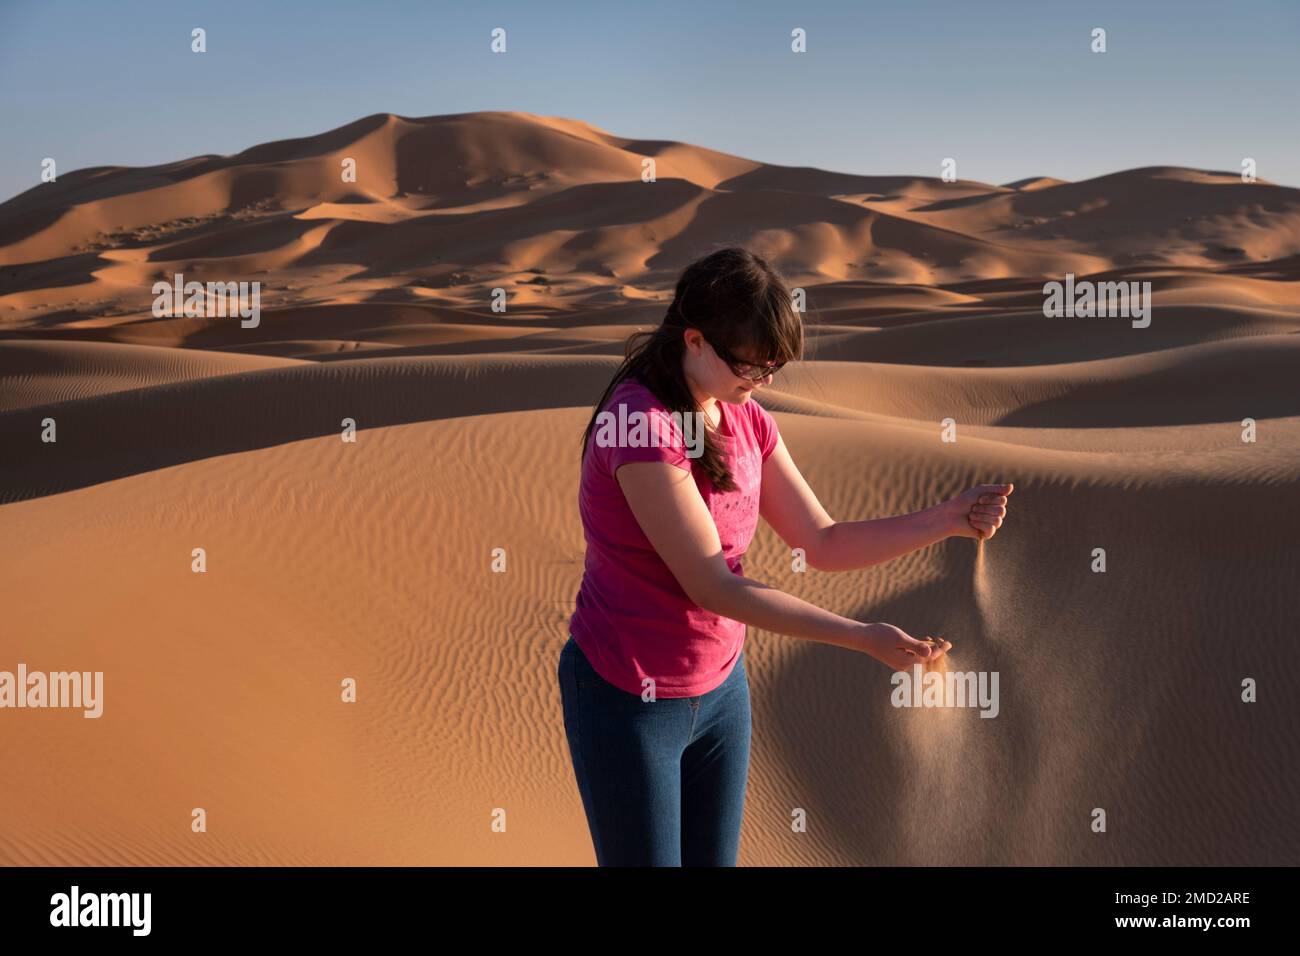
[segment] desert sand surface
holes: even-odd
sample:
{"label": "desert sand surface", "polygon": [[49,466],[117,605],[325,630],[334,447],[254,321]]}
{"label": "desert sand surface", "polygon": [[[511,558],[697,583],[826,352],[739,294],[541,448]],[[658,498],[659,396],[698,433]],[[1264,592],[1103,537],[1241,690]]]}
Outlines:
{"label": "desert sand surface", "polygon": [[[843,614],[953,641],[951,667],[1000,672],[1001,711],[894,709],[888,669],[866,656],[750,628],[747,644],[755,727],[740,865],[1232,865],[1300,863],[1300,716],[1293,678],[1300,597],[1300,189],[1164,165],[1070,183],[1044,175],[1004,185],[775,166],[685,143],[621,138],[574,119],[508,111],[413,118],[377,114],[319,135],[146,168],[99,167],[69,173],[0,204],[0,669],[104,671],[104,716],[54,709],[0,710],[0,865],[593,865],[593,853],[564,738],[555,666],[583,569],[577,498],[579,437],[631,331],[659,323],[681,268],[720,245],[746,244],[807,292],[807,356],[757,393],[829,514],[846,521],[918,510],[982,481],[1015,481],[1010,518],[977,562],[977,543],[954,539],[864,571],[793,573],[787,546],[763,523],[745,561],[746,574]],[[1043,283],[1069,273],[1099,281],[1151,282],[1154,320],[1043,317]],[[187,279],[261,281],[261,319],[154,316],[152,284],[179,272]],[[1243,679],[1259,682],[1258,703],[1240,702]],[[642,158],[656,159],[657,182],[641,182]],[[1096,807],[1107,810],[1107,833],[1090,830]],[[791,832],[794,809],[807,811],[807,833]],[[356,160],[356,182],[339,182],[345,158]],[[944,418],[956,421],[958,441],[940,441]],[[205,548],[207,572],[191,571],[193,549]],[[1093,549],[1106,549],[1107,572],[1092,572]],[[492,289],[506,289],[507,311],[492,311]],[[344,679],[356,680],[356,703],[339,699]],[[191,832],[191,811],[202,807],[208,830]],[[492,571],[493,549],[506,549],[507,571]]]}

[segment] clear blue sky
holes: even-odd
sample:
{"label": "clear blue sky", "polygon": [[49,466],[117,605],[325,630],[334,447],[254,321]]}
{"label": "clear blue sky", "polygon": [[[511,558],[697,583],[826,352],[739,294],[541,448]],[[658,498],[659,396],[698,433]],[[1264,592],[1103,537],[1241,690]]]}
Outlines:
{"label": "clear blue sky", "polygon": [[[60,173],[95,165],[149,165],[206,153],[234,153],[261,142],[314,134],[380,111],[412,116],[500,109],[579,118],[620,136],[685,141],[764,161],[858,173],[938,175],[941,158],[956,157],[959,177],[999,183],[1039,174],[1075,180],[1148,164],[1238,170],[1243,156],[1254,157],[1261,178],[1300,187],[1300,0],[1036,0],[976,3],[966,0],[674,2],[432,2],[245,0],[0,0],[0,200],[37,184],[42,157],[55,157]],[[489,52],[489,32],[498,25],[509,31],[506,55]],[[807,29],[809,53],[788,50],[792,27]],[[1108,53],[1089,52],[1091,28],[1107,29]],[[190,53],[190,29],[207,29],[208,53]]]}

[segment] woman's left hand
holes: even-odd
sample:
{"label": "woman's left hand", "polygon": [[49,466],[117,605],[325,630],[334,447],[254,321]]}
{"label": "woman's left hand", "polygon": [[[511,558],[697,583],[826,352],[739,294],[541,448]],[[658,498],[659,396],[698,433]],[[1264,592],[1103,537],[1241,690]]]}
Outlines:
{"label": "woman's left hand", "polygon": [[944,507],[952,524],[951,534],[986,540],[994,535],[1006,516],[1008,497],[1015,486],[1011,483],[978,485],[944,503]]}

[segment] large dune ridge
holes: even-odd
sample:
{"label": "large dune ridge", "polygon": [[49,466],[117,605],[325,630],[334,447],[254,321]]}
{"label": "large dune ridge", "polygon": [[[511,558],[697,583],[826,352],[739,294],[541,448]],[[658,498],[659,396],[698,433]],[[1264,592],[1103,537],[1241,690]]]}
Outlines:
{"label": "large dune ridge", "polygon": [[[1300,593],[1300,190],[1222,172],[1159,165],[1070,183],[1044,175],[1001,185],[906,175],[868,176],[768,164],[685,143],[618,137],[579,120],[511,111],[415,118],[376,114],[323,134],[145,168],[103,167],[69,172],[0,204],[0,567],[5,609],[0,671],[103,671],[104,716],[63,709],[0,710],[0,865],[592,865],[594,858],[565,740],[554,668],[583,569],[577,502],[579,437],[631,331],[658,324],[683,266],[721,245],[748,245],[806,292],[807,354],[757,394],[830,515],[845,521],[917,510],[981,481],[1015,481],[1008,522],[988,544],[955,538],[860,572],[794,572],[788,547],[761,522],[744,573],[843,614],[953,641],[952,668],[999,673],[1000,710],[893,708],[889,670],[871,658],[750,627],[746,645],[755,721],[741,865],[1293,865],[1300,861],[1300,713],[1291,681]],[[1126,318],[1045,318],[1042,286],[1070,273],[1083,280],[1152,283],[1152,324],[1135,329]],[[260,282],[261,318],[154,316],[152,284],[179,273],[187,280]],[[1244,679],[1258,681],[1258,703],[1241,702]],[[206,549],[207,572],[191,571],[193,548]],[[340,700],[344,679],[357,681],[357,703]],[[191,811],[202,807],[208,831],[191,832]],[[356,161],[356,182],[339,180],[344,159]],[[492,311],[493,289],[506,289],[507,311]],[[657,182],[641,181],[644,158],[654,158]]]}

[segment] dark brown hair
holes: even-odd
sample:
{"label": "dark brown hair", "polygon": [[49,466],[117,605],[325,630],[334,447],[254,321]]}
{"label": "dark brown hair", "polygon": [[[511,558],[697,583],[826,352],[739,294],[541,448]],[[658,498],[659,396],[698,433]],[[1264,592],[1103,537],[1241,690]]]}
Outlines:
{"label": "dark brown hair", "polygon": [[[688,414],[702,411],[691,394],[681,363],[685,352],[683,333],[689,326],[698,329],[708,341],[732,353],[750,346],[755,354],[747,357],[761,363],[785,363],[803,357],[803,323],[782,277],[761,258],[744,248],[727,246],[697,260],[684,269],[661,325],[654,330],[637,330],[625,341],[625,358],[602,395],[582,437],[583,458],[603,407],[619,384],[632,377],[647,387],[669,411]],[[706,428],[703,452],[692,466],[702,468],[718,491],[732,491],[736,487],[721,451]]]}

